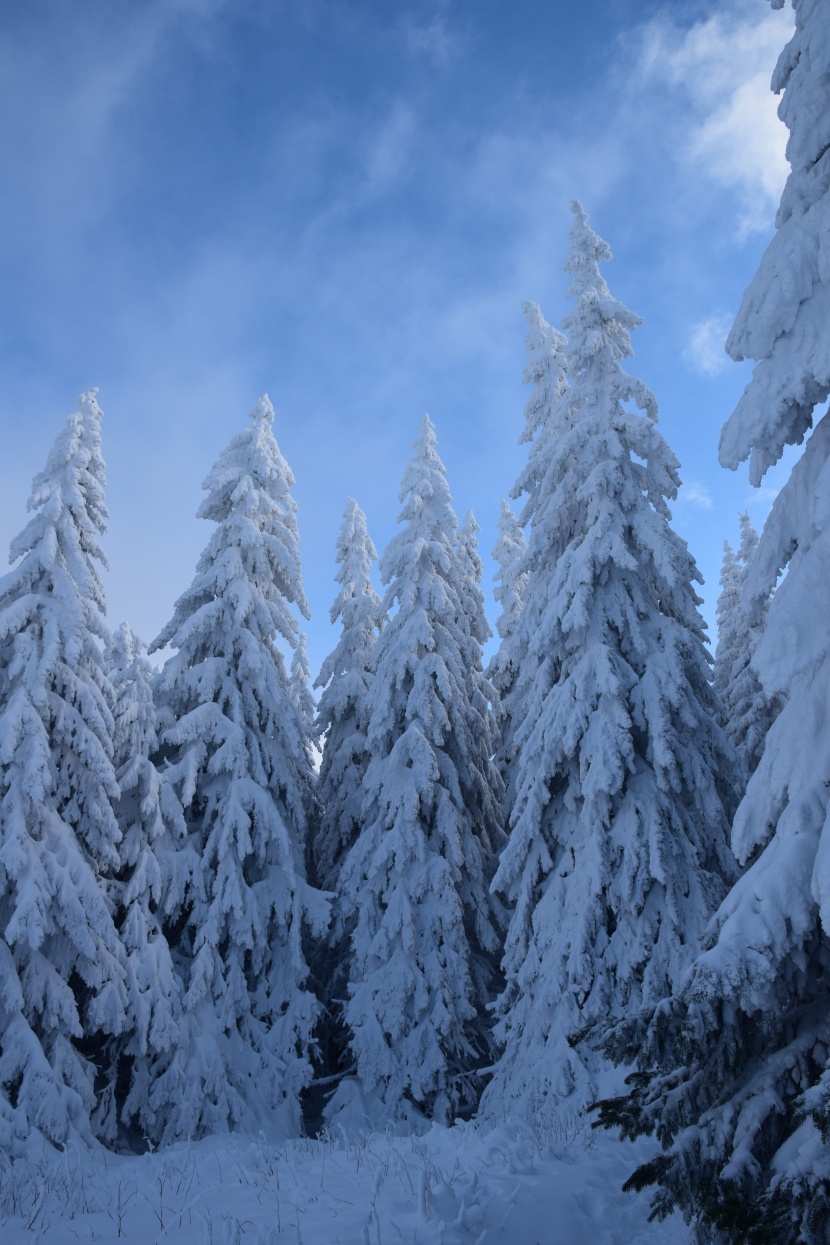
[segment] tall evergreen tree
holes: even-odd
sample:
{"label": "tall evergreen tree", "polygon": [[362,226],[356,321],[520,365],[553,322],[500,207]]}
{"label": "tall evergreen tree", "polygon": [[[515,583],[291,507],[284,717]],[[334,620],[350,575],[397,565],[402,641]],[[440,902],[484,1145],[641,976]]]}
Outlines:
{"label": "tall evergreen tree", "polygon": [[318,792],[322,813],[310,848],[312,875],[317,883],[334,894],[331,927],[313,963],[325,1007],[320,1026],[318,1060],[326,1072],[344,1068],[348,1037],[342,1014],[342,1000],[346,997],[349,959],[348,944],[355,917],[355,895],[341,893],[337,882],[341,863],[360,833],[364,777],[369,760],[366,737],[373,651],[382,620],[381,600],[372,583],[371,573],[378,556],[367,530],[365,515],[354,499],[348,498],[336,547],[338,593],[329,613],[333,624],[341,621],[340,639],[324,662],[314,686],[322,687],[314,733],[322,745]]}
{"label": "tall evergreen tree", "polygon": [[[482,941],[495,936],[494,907],[486,887],[487,849],[465,795],[476,754],[465,664],[469,653],[469,625],[465,618],[456,547],[458,527],[431,423],[426,416],[401,488],[403,529],[392,539],[381,560],[382,579],[389,585],[382,609],[393,613],[375,645],[367,737],[368,754],[361,830],[338,875],[341,902],[352,902],[348,1001],[344,1012],[351,1034],[350,1046],[368,1112],[377,1119],[394,1119],[414,1109],[441,1119],[471,1095],[470,1072],[486,1049],[485,1000],[477,995],[478,961],[489,954]],[[348,1090],[343,1085],[331,1106],[336,1112]]]}
{"label": "tall evergreen tree", "polygon": [[315,720],[316,706],[311,687],[311,674],[307,648],[307,637],[305,632],[300,632],[297,638],[297,642],[291,656],[289,681],[292,697],[300,715],[306,737],[310,740]]}
{"label": "tall evergreen tree", "polygon": [[459,622],[465,638],[464,667],[468,707],[469,753],[459,772],[464,804],[476,832],[478,850],[468,853],[460,891],[470,945],[473,950],[471,961],[476,996],[489,1001],[494,993],[495,970],[502,948],[506,914],[494,895],[490,894],[489,903],[482,909],[480,901],[482,893],[489,891],[498,857],[506,842],[503,811],[504,785],[495,757],[499,742],[497,715],[499,708],[499,695],[483,671],[483,645],[493,634],[486,616],[482,585],[483,565],[478,550],[478,533],[480,529],[473,512],[468,510],[456,541],[459,563],[458,581],[461,609]]}
{"label": "tall evergreen tree", "polygon": [[[482,646],[492,635],[492,629],[487,619],[484,595],[481,585],[483,577],[483,565],[478,549],[478,534],[481,529],[471,508],[466,513],[457,537],[457,550],[460,563],[459,588],[464,619],[474,645]],[[476,656],[474,647],[471,651],[474,661]]]}
{"label": "tall evergreen tree", "polygon": [[713,685],[720,703],[722,724],[725,729],[728,721],[727,699],[733,666],[738,656],[740,644],[740,604],[742,581],[740,562],[730,542],[725,539],[720,577],[720,592],[716,608],[717,628],[717,644],[713,669]]}
{"label": "tall evergreen tree", "polygon": [[49,455],[45,469],[34,479],[29,502],[32,518],[11,546],[13,569],[0,580],[0,1020],[0,1150],[8,1151],[35,1129],[58,1146],[74,1135],[90,1137],[89,1117],[95,1105],[95,1062],[90,1060],[124,1024],[126,1000],[122,959],[117,935],[99,879],[117,869],[119,833],[112,805],[119,795],[112,760],[112,690],[103,667],[102,648],[106,636],[104,591],[98,568],[107,563],[99,540],[106,529],[105,476],[100,447],[100,409],[93,390],[83,395]]}
{"label": "tall evergreen tree", "polygon": [[316,880],[327,889],[333,889],[342,856],[356,839],[361,823],[362,786],[368,760],[366,741],[371,661],[382,618],[381,600],[371,581],[371,570],[378,556],[367,530],[365,514],[353,498],[347,501],[336,550],[338,593],[331,608],[331,623],[341,620],[341,638],[324,662],[314,686],[322,688],[315,730],[318,739],[324,739],[318,794],[323,812],[312,852]]}
{"label": "tall evergreen tree", "polygon": [[592,1055],[568,1039],[648,999],[657,999],[678,982],[707,918],[723,894],[723,875],[728,873],[728,749],[715,721],[703,627],[693,583],[701,578],[684,541],[671,530],[668,504],[679,488],[678,463],[656,428],[656,401],[649,390],[620,367],[631,351],[629,332],[641,321],[609,293],[598,266],[611,252],[589,227],[582,206],[575,204],[568,269],[573,307],[564,320],[570,387],[560,393],[547,419],[555,433],[536,490],[525,566],[528,572],[522,627],[522,664],[513,695],[516,757],[511,833],[494,882],[513,907],[504,960],[506,987],[497,1004],[499,1037],[505,1049],[484,1098],[487,1111],[538,1110],[547,1097],[571,1096],[576,1106],[595,1093]]}
{"label": "tall evergreen tree", "polygon": [[539,505],[544,498],[543,485],[550,454],[559,434],[560,402],[567,388],[567,344],[565,336],[546,321],[539,304],[525,300],[522,308],[527,326],[525,338],[527,350],[527,358],[523,374],[523,383],[533,386],[525,408],[525,425],[518,443],[530,445],[528,461],[518,478],[511,494],[515,498],[527,497],[520,516],[522,529],[533,523]]}
{"label": "tall evergreen tree", "polygon": [[[518,442],[530,445],[528,460],[511,493],[512,498],[526,497],[518,521],[511,528],[511,541],[524,545],[523,529],[532,525],[542,498],[541,490],[551,452],[557,438],[560,401],[566,388],[566,340],[559,331],[547,323],[538,304],[525,300],[522,307],[527,326],[526,334],[527,358],[523,374],[523,382],[533,386],[525,408],[525,426]],[[499,695],[499,767],[507,787],[506,803],[509,810],[513,800],[512,782],[514,755],[515,678],[510,678],[509,686],[497,687]],[[524,627],[516,626],[502,642],[490,666],[490,673],[496,676],[501,669],[517,671],[522,667],[525,654],[524,645],[533,628],[527,619]],[[515,563],[511,573],[517,585],[531,574],[528,559],[534,554],[523,551],[523,556]],[[524,596],[512,606],[516,620],[525,607]],[[531,608],[536,608],[536,602],[531,600]]]}
{"label": "tall evergreen tree", "polygon": [[[478,837],[484,849],[490,880],[495,866],[495,859],[505,843],[502,807],[503,783],[493,759],[499,737],[493,705],[498,709],[498,694],[483,670],[483,645],[493,634],[486,616],[484,595],[482,590],[483,566],[478,550],[478,524],[471,509],[466,515],[457,537],[458,583],[461,609],[459,624],[465,639],[465,670],[469,708],[469,730],[473,748],[468,763],[460,775],[465,788],[465,802],[476,823]],[[481,936],[485,943],[490,939],[482,928]],[[497,950],[495,943],[489,949]],[[491,905],[492,913],[498,909]]]}
{"label": "tall evergreen tree", "polygon": [[721,578],[721,592],[717,606],[718,634],[713,683],[722,709],[721,718],[727,737],[743,762],[747,777],[755,770],[762,754],[767,733],[777,712],[777,702],[765,693],[751,661],[763,633],[769,603],[758,610],[756,618],[750,622],[741,599],[758,545],[758,537],[747,514],[740,517],[741,541],[737,555],[726,541]]}
{"label": "tall evergreen tree", "polygon": [[527,573],[521,569],[526,550],[526,542],[524,533],[509,502],[502,499],[498,524],[498,539],[491,553],[498,566],[494,597],[502,609],[495,626],[502,643],[488,665],[487,674],[502,702],[508,697],[515,683],[519,668],[515,646],[520,627]]}
{"label": "tall evergreen tree", "polygon": [[168,1118],[184,1090],[172,1056],[179,1044],[182,988],[162,926],[177,842],[185,830],[181,807],[170,784],[162,778],[153,760],[158,750],[157,718],[153,695],[152,670],[140,641],[125,622],[115,632],[107,645],[107,667],[114,691],[113,753],[120,794],[115,809],[121,833],[119,872],[110,884],[117,925],[126,957],[127,1017],[123,1035],[113,1043],[109,1091],[101,1106],[101,1131],[110,1140],[115,1134],[118,1113],[123,1123],[137,1128],[156,1145],[161,1141]]}
{"label": "tall evergreen tree", "polygon": [[273,437],[273,409],[266,396],[253,407],[250,426],[232,440],[207,476],[200,516],[218,524],[197,566],[196,577],[153,646],[174,648],[158,679],[159,718],[166,779],[173,784],[184,809],[187,835],[167,904],[178,935],[174,951],[187,966],[182,1049],[176,1054],[186,1091],[167,1124],[165,1137],[191,1137],[232,1128],[265,1128],[293,1136],[300,1130],[299,1093],[310,1078],[309,1051],[318,1005],[306,985],[308,973],[302,942],[305,922],[320,934],[326,923],[325,905],[305,878],[306,831],[314,796],[306,728],[295,702],[277,638],[295,648],[298,628],[291,605],[308,615],[301,578],[292,474]]}
{"label": "tall evergreen tree", "polygon": [[728,895],[713,924],[711,944],[695,963],[683,992],[631,1027],[627,1050],[639,1049],[642,1072],[629,1099],[606,1107],[606,1120],[621,1120],[627,1132],[657,1131],[666,1152],[634,1177],[635,1184],[659,1183],[653,1206],[659,1215],[677,1206],[697,1223],[699,1239],[821,1243],[830,1239],[830,967],[830,633],[830,415],[814,413],[830,394],[830,275],[826,261],[830,222],[830,10],[817,0],[793,0],[796,28],[774,71],[772,90],[785,93],[778,112],[791,131],[787,149],[791,169],[777,217],[777,230],[746,293],[726,346],[733,357],[758,360],[751,380],[722,433],[721,462],[732,469],[749,456],[751,481],[757,485],[788,444],[806,443],[767,521],[743,596],[752,619],[758,618],[784,566],[788,572],[772,598],[765,629],[753,659],[766,694],[781,696],[781,707],[733,824],[733,844],[739,860],[753,862]]}

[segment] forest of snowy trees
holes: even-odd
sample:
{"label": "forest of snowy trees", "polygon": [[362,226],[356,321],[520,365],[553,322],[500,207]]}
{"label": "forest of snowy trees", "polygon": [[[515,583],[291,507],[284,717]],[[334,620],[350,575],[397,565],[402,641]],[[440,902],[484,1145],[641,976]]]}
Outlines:
{"label": "forest of snowy trees", "polygon": [[429,1121],[543,1119],[563,1104],[628,1138],[654,1133],[663,1149],[629,1176],[631,1189],[650,1187],[657,1217],[679,1209],[702,1242],[830,1241],[830,422],[820,409],[830,393],[830,28],[821,0],[793,0],[797,27],[775,70],[791,168],[772,239],[728,337],[728,352],[757,366],[721,437],[720,463],[734,470],[748,457],[754,486],[789,444],[804,447],[759,537],[744,514],[737,551],[725,543],[715,657],[708,651],[694,558],[671,524],[681,467],[658,428],[656,396],[624,368],[640,318],[611,294],[603,270],[612,253],[574,201],[567,259],[569,309],[557,331],[536,303],[526,302],[526,463],[499,516],[496,647],[491,657],[475,516],[457,517],[433,422],[424,415],[400,487],[399,529],[379,558],[359,504],[349,497],[336,543],[335,646],[312,684],[302,623],[307,616],[293,475],[275,439],[273,406],[264,396],[207,474],[199,516],[212,525],[192,579],[149,651],[126,623],[110,631],[104,599],[105,474],[96,390],[83,393],[31,488],[28,521],[11,546],[11,569],[0,581],[0,1153],[21,1156],[34,1137],[60,1150],[71,1142],[133,1151],[228,1132],[279,1139],[340,1127],[417,1129]]}

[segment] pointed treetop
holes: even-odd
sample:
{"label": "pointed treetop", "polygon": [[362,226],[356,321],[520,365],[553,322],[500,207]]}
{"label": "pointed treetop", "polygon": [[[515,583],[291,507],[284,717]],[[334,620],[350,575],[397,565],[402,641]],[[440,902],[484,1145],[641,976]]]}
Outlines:
{"label": "pointed treetop", "polygon": [[498,524],[498,539],[492,551],[492,555],[499,567],[495,578],[500,581],[494,589],[494,598],[502,607],[502,612],[495,626],[502,639],[512,636],[518,627],[521,616],[524,591],[528,573],[520,570],[521,561],[526,552],[526,542],[523,530],[508,500],[502,499]]}
{"label": "pointed treetop", "polygon": [[[299,556],[299,535],[297,523],[297,504],[291,492],[296,480],[274,436],[274,410],[267,395],[263,395],[254,405],[250,413],[251,424],[241,430],[222,451],[201,485],[207,494],[197,511],[197,517],[214,521],[223,526],[230,524],[225,534],[235,531],[233,539],[245,545],[253,530],[268,531],[270,540],[277,540],[279,549],[272,545],[269,557],[274,561],[270,574],[276,574],[280,593],[286,600],[295,604],[304,618],[309,618],[309,610],[303,587]],[[277,628],[293,649],[296,629],[286,616],[285,626]],[[226,536],[216,536],[220,543]]]}
{"label": "pointed treetop", "polygon": [[[71,480],[84,490],[88,508],[92,508],[104,519],[109,517],[103,501],[103,486],[106,482],[104,466],[100,451],[100,423],[103,413],[96,400],[97,388],[78,395],[75,411],[69,417],[62,434],[57,437],[49,454],[45,468],[35,475],[27,508],[33,510],[39,508],[47,497],[59,487],[65,493],[67,488],[63,472],[68,463],[72,464]],[[105,524],[95,524],[103,531]]]}
{"label": "pointed treetop", "polygon": [[[343,519],[336,546],[336,559],[339,567],[334,578],[342,587],[330,609],[330,619],[333,624],[342,616],[346,631],[355,625],[366,604],[372,609],[376,605],[379,612],[380,598],[371,586],[371,566],[377,559],[377,552],[369,534],[365,514],[354,498],[348,497],[345,507]],[[324,678],[322,670],[314,686],[323,686],[332,674],[330,669]],[[373,618],[371,626],[376,624],[378,618]]]}
{"label": "pointed treetop", "polygon": [[598,269],[599,262],[613,259],[609,244],[592,230],[588,224],[588,216],[579,200],[573,199],[570,206],[574,221],[569,233],[572,244],[571,250],[565,265],[566,271],[575,272],[590,265]]}
{"label": "pointed treetop", "polygon": [[267,393],[266,393],[256,402],[250,412],[250,418],[255,424],[262,423],[273,424],[275,415],[273,406]]}
{"label": "pointed treetop", "polygon": [[[575,306],[561,321],[569,342],[568,356],[571,374],[590,365],[593,359],[606,355],[617,362],[634,354],[629,333],[643,323],[641,318],[612,296],[599,268],[599,263],[612,258],[610,246],[587,225],[587,216],[578,200],[573,202],[574,224],[570,231],[571,247],[564,269],[574,275],[566,296],[575,300]],[[656,418],[656,405],[652,418]]]}
{"label": "pointed treetop", "polygon": [[462,524],[462,529],[465,539],[472,547],[477,549],[478,542],[477,535],[482,530],[478,523],[472,508],[468,508],[464,516]]}
{"label": "pointed treetop", "polygon": [[[740,598],[741,579],[739,555],[736,554],[730,542],[725,539],[723,547],[723,557],[719,582],[721,587],[721,591],[717,604],[716,612],[718,620],[719,650],[723,647],[726,636],[726,630],[734,625],[733,613]],[[718,683],[718,674],[716,669],[715,682]],[[724,688],[718,689],[723,695]],[[728,638],[731,645],[732,636]]]}
{"label": "pointed treetop", "polygon": [[[435,426],[426,413],[421,421],[417,438],[413,444],[415,454],[404,471],[399,496],[403,509],[398,517],[399,522],[407,523],[423,517],[428,513],[431,517],[430,529],[440,529],[450,543],[454,543],[458,525],[457,518],[452,508],[452,500],[446,479],[446,469],[436,450],[437,440]],[[403,534],[399,533],[392,541],[387,551],[397,546]]]}
{"label": "pointed treetop", "polygon": [[413,445],[420,455],[428,456],[430,451],[435,449],[437,442],[437,438],[435,426],[426,412],[422,417],[417,438]]}
{"label": "pointed treetop", "polygon": [[747,567],[752,560],[759,543],[759,536],[750,519],[749,515],[745,512],[739,516],[741,539],[738,556],[743,565]]}
{"label": "pointed treetop", "polygon": [[97,402],[97,395],[100,390],[96,387],[92,387],[79,395],[77,401],[77,409],[85,412],[99,419],[102,417],[103,413]]}
{"label": "pointed treetop", "polygon": [[129,665],[137,650],[141,651],[142,645],[140,640],[135,634],[127,621],[123,621],[112,633],[109,638],[108,649],[112,657],[116,663],[125,667]]}
{"label": "pointed treetop", "polygon": [[[45,574],[51,575],[60,567],[58,593],[66,587],[64,572],[68,570],[75,587],[71,592],[83,602],[86,625],[99,630],[101,620],[90,622],[92,615],[106,613],[104,588],[95,563],[108,568],[108,561],[99,539],[105,533],[109,516],[104,497],[106,474],[101,448],[100,421],[102,413],[95,399],[96,389],[79,395],[76,407],[50,449],[45,468],[34,476],[26,507],[33,516],[10,544],[9,562],[23,561],[10,574],[18,581],[28,581],[31,587]],[[64,618],[76,617],[73,609]]]}
{"label": "pointed treetop", "polygon": [[[370,561],[377,559],[377,552],[368,532],[366,516],[359,504],[353,497],[349,497],[346,502],[340,534],[338,541],[338,553],[345,555],[352,549],[365,550]],[[342,568],[336,577],[338,582],[343,582],[345,573]]]}
{"label": "pointed treetop", "polygon": [[311,674],[307,649],[307,634],[301,631],[292,654],[290,666],[290,686],[292,698],[308,730],[311,731],[317,705],[311,690]]}

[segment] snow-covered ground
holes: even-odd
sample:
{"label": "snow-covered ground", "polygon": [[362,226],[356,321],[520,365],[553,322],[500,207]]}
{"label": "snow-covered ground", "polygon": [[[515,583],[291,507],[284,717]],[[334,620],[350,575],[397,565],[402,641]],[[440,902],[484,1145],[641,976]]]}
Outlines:
{"label": "snow-covered ground", "polygon": [[591,1135],[566,1116],[543,1139],[527,1129],[503,1125],[487,1130],[471,1124],[432,1128],[421,1136],[372,1135],[295,1141],[278,1146],[239,1137],[212,1139],[141,1156],[84,1153],[75,1147],[12,1166],[0,1157],[0,1240],[6,1245],[125,1241],[140,1245],[173,1242],[183,1245],[367,1245],[597,1245],[682,1245],[690,1234],[679,1217],[649,1225],[646,1196],[621,1193],[620,1186],[644,1150],[603,1135]]}

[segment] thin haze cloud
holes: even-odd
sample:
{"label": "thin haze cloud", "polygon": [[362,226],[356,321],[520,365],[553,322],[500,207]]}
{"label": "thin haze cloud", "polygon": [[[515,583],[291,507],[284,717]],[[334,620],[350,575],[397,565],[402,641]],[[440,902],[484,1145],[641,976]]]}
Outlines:
{"label": "thin haze cloud", "polygon": [[647,83],[665,83],[676,89],[691,111],[691,122],[684,141],[679,147],[677,156],[716,182],[738,193],[741,207],[736,229],[740,236],[769,228],[788,171],[785,157],[786,131],[776,116],[777,103],[769,90],[770,70],[793,22],[789,10],[762,12],[756,3],[740,2],[685,30],[664,15],[645,27],[641,65]]}
{"label": "thin haze cloud", "polygon": [[684,484],[679,493],[678,500],[705,510],[712,510],[714,503],[712,497],[707,487],[699,481],[689,480]]}
{"label": "thin haze cloud", "polygon": [[451,31],[447,19],[439,14],[426,21],[420,21],[411,17],[404,20],[403,27],[405,39],[408,47],[413,54],[425,57],[438,67],[445,68],[460,54],[464,42],[460,33]]}
{"label": "thin haze cloud", "polygon": [[[554,324],[563,315],[569,198],[580,196],[616,255],[606,274],[612,289],[646,319],[635,337],[635,369],[659,394],[662,428],[688,474],[708,490],[714,506],[695,510],[694,552],[716,586],[723,504],[737,512],[745,489],[715,464],[718,429],[742,388],[742,372],[732,364],[705,379],[705,427],[693,372],[678,363],[695,327],[741,296],[733,254],[749,197],[769,205],[772,183],[760,157],[748,160],[737,182],[722,178],[725,155],[703,141],[745,84],[768,79],[786,31],[742,2],[682,31],[667,10],[661,23],[615,32],[609,3],[605,62],[579,63],[583,16],[562,20],[530,2],[492,28],[444,4],[402,20],[360,3],[234,7],[224,0],[178,1],[119,16],[82,1],[57,27],[6,39],[6,61],[19,67],[0,89],[0,101],[20,110],[22,133],[0,136],[0,167],[18,188],[6,201],[0,256],[8,291],[2,422],[6,454],[0,524],[7,541],[22,524],[25,488],[79,390],[99,384],[110,482],[111,611],[151,639],[188,582],[209,530],[195,519],[202,478],[259,393],[270,391],[277,410],[277,437],[296,474],[306,586],[314,614],[308,643],[314,667],[332,643],[326,616],[333,592],[333,546],[344,498],[357,495],[380,547],[395,529],[398,483],[421,412],[433,414],[458,508],[476,510],[489,581],[498,505],[522,465],[523,299],[538,299]],[[671,72],[658,75],[652,57],[659,31]],[[766,85],[763,113],[783,135]],[[728,43],[718,53],[715,26]]]}
{"label": "thin haze cloud", "polygon": [[733,317],[727,314],[714,314],[693,327],[689,343],[684,353],[684,357],[688,363],[706,376],[716,376],[730,366],[730,360],[725,350],[725,340],[731,326]]}

